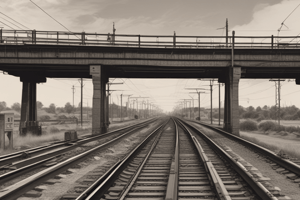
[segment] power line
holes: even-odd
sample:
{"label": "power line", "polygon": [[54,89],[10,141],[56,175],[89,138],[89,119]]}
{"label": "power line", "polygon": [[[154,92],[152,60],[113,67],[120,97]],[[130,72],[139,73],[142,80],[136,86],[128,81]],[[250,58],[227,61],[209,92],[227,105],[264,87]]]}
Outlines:
{"label": "power line", "polygon": [[8,22],[9,23],[10,23],[20,29],[24,30],[24,29],[20,27],[12,22],[11,22],[8,20],[2,17],[0,17],[2,19]]}
{"label": "power line", "polygon": [[53,17],[49,14],[43,9],[31,0],[30,0],[31,2],[46,14],[55,21],[67,30],[71,33],[75,35],[74,36],[78,38],[79,40],[80,38],[71,31],[65,26],[61,23],[58,21]]}
{"label": "power line", "polygon": [[283,21],[281,24],[280,28],[278,30],[278,37],[279,35],[279,34],[283,26],[286,26],[288,28],[284,23],[291,15],[300,5],[299,3],[297,7],[296,5],[296,9],[295,7],[294,10],[291,12],[290,13]]}
{"label": "power line", "polygon": [[5,25],[14,30],[15,30],[15,29],[5,23],[1,21],[0,22]]}
{"label": "power line", "polygon": [[0,12],[0,14],[1,14],[12,20],[22,26],[29,30],[31,29],[22,24],[13,19],[2,12]]}

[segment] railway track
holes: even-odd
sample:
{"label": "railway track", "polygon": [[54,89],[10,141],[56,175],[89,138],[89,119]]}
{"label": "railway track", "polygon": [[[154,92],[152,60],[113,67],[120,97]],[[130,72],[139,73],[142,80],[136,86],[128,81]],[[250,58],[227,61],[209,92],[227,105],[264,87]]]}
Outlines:
{"label": "railway track", "polygon": [[284,159],[268,149],[246,140],[242,138],[226,132],[218,128],[216,128],[205,123],[190,121],[190,122],[199,124],[216,132],[224,136],[237,142],[242,144],[253,151],[253,152],[257,152],[259,153],[266,158],[275,163],[279,166],[287,170],[291,173],[293,173],[299,177],[300,177],[300,161],[291,161],[288,159]]}
{"label": "railway track", "polygon": [[[90,137],[85,139],[79,140],[75,143],[69,144],[79,146],[89,142],[109,137],[110,141],[105,141],[101,144],[73,157],[65,158],[59,162],[51,165],[49,167],[43,168],[44,170],[38,172],[32,176],[27,177],[23,180],[5,188],[2,188],[0,192],[0,199],[14,199],[20,196],[36,186],[62,172],[69,168],[73,165],[85,159],[89,155],[95,152],[106,148],[112,145],[136,131],[146,127],[152,123],[159,123],[156,118],[133,126],[129,126],[121,129],[116,130],[100,136]],[[1,175],[0,180],[1,185],[14,178],[19,176],[23,176],[27,173],[41,166],[42,163],[52,159],[56,157],[63,152],[59,149],[58,151],[50,151],[50,153],[44,153],[46,147],[31,149],[35,154],[40,148],[43,152],[43,153],[34,157],[34,159],[29,158],[29,162],[26,158],[24,161],[24,166],[8,172]],[[2,156],[8,161],[10,157],[14,160],[19,154],[19,152],[6,156]],[[70,145],[63,150],[70,149]],[[43,159],[41,160],[36,162],[36,159]],[[57,153],[53,157],[53,152]],[[21,160],[16,163],[22,162]],[[76,148],[72,146],[71,147]]]}
{"label": "railway track", "polygon": [[207,141],[199,137],[195,137],[196,134],[191,131],[191,128],[176,119],[167,123],[152,135],[156,134],[148,143],[135,149],[120,163],[109,170],[91,187],[84,191],[76,200],[84,199],[88,200],[99,199],[127,199],[131,200],[144,199],[148,200],[173,199],[204,199],[247,200],[275,200],[276,198],[263,186],[252,178],[247,170],[234,160],[219,147],[215,144]]}

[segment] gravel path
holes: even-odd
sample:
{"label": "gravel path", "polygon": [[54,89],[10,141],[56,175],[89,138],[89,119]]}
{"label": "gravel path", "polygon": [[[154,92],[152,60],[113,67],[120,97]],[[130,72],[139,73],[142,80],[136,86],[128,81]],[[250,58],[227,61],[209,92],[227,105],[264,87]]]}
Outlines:
{"label": "gravel path", "polygon": [[195,124],[199,129],[206,133],[207,132],[207,136],[211,137],[213,140],[218,142],[218,144],[222,144],[223,146],[227,146],[231,148],[233,152],[241,157],[249,163],[258,169],[265,177],[268,177],[272,180],[268,181],[268,182],[275,186],[279,187],[281,190],[281,194],[286,195],[290,197],[295,200],[299,200],[300,198],[300,190],[299,183],[295,183],[290,180],[286,178],[286,176],[278,173],[274,170],[272,169],[270,164],[265,161],[265,159],[260,158],[257,154],[238,143],[223,136],[207,128],[201,126],[197,124]]}

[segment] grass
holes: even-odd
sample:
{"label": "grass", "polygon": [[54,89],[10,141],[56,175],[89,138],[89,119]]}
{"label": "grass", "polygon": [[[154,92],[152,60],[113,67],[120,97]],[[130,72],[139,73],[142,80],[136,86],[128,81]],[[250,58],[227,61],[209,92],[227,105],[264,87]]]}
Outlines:
{"label": "grass", "polygon": [[241,137],[247,140],[266,148],[276,153],[280,152],[278,151],[283,151],[283,152],[291,157],[300,159],[300,144],[299,140],[291,140],[280,138],[278,138],[266,135],[259,134],[255,134],[241,131]]}

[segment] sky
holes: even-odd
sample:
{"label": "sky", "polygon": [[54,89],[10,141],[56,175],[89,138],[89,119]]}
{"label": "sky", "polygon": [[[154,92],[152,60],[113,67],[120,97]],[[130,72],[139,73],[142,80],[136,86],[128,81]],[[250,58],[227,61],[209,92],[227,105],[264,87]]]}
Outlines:
{"label": "sky", "polygon": [[[0,27],[7,29],[21,29],[8,16],[29,29],[55,31],[66,31],[66,29],[42,11],[37,5],[70,30],[75,32],[112,33],[112,25],[114,21],[117,34],[166,35],[172,35],[175,30],[176,35],[209,36],[225,36],[224,28],[227,17],[229,22],[229,36],[234,29],[236,35],[247,35],[268,36],[272,35],[293,36],[300,34],[299,18],[300,14],[299,0],[184,0],[93,0],[33,0],[34,4],[29,0],[0,0]],[[120,105],[120,94],[127,94],[136,97],[146,97],[166,111],[171,111],[180,99],[197,99],[197,95],[186,89],[200,87],[209,89],[208,82],[195,79],[110,79],[114,83],[124,83],[110,86],[112,90],[121,90],[112,92],[112,101]],[[74,104],[78,105],[80,101],[80,84],[78,79],[52,79],[48,78],[46,83],[37,85],[37,100],[48,106],[52,103],[60,107],[64,106],[67,102],[73,103],[73,86],[75,87],[74,94]],[[239,92],[240,98],[239,104],[245,107],[252,106],[256,107],[266,105],[271,106],[275,104],[275,83],[265,79],[241,79]],[[21,101],[21,94],[22,84],[18,78],[0,73],[0,101],[5,101],[8,106]],[[281,106],[295,105],[300,108],[300,86],[295,85],[295,80],[287,80],[282,83],[281,92]],[[84,105],[92,105],[93,86],[91,80],[84,79]],[[201,94],[201,107],[210,107],[210,94]],[[213,85],[213,107],[218,107],[218,85]],[[221,98],[222,104],[224,97],[224,87],[221,85]]]}

